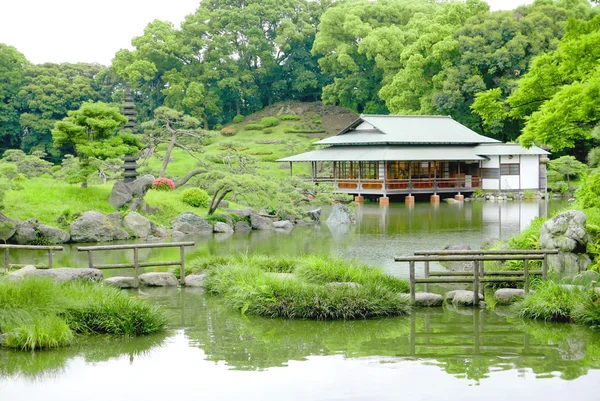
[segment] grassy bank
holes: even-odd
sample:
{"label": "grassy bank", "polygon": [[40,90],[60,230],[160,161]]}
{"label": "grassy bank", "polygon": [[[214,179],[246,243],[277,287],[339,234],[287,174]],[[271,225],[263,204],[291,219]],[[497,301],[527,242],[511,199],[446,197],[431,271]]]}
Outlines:
{"label": "grassy bank", "polygon": [[521,301],[514,305],[515,309],[521,317],[539,320],[550,321],[577,322],[592,327],[600,327],[600,293],[593,283],[583,286],[577,286],[567,287],[556,282],[549,281],[538,284],[535,289],[535,293],[529,295]]}
{"label": "grassy bank", "polygon": [[263,255],[238,255],[226,257],[198,258],[190,264],[189,270],[193,272],[204,271],[207,275],[206,289],[210,293],[222,297],[228,306],[243,313],[272,317],[276,317],[325,320],[336,319],[361,319],[380,316],[402,315],[408,311],[408,299],[401,294],[407,292],[409,286],[405,281],[387,275],[380,270],[351,261],[326,257],[312,256],[279,259]]}
{"label": "grassy bank", "polygon": [[167,317],[165,311],[141,300],[130,298],[128,294],[118,289],[85,282],[76,282],[57,284],[50,279],[26,278],[22,282],[0,281],[0,332],[6,337],[4,346],[22,350],[45,349],[69,345],[77,334],[110,334],[124,336],[136,336],[154,333],[162,329],[166,323]]}

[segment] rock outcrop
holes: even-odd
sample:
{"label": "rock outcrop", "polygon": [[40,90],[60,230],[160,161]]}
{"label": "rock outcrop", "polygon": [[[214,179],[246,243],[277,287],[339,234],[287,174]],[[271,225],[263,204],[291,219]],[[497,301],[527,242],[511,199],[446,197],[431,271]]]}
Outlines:
{"label": "rock outcrop", "polygon": [[29,265],[5,276],[7,280],[22,280],[25,276],[49,277],[58,283],[77,280],[83,280],[99,282],[105,277],[100,269],[84,268],[64,268],[42,269],[36,269],[35,266]]}
{"label": "rock outcrop", "polygon": [[10,242],[12,242],[23,245],[38,244],[62,244],[68,242],[70,239],[70,234],[57,228],[51,227],[43,224],[32,218],[22,223],[18,224],[13,236],[10,238]]}
{"label": "rock outcrop", "polygon": [[548,269],[561,275],[572,276],[586,270],[592,261],[586,253],[586,246],[591,239],[586,230],[586,216],[583,212],[575,210],[568,210],[545,222],[541,227],[539,241],[541,249],[554,249],[559,251],[559,255],[548,255]]}
{"label": "rock outcrop", "polygon": [[237,233],[247,233],[251,232],[252,229],[250,225],[247,223],[243,221],[238,221],[235,225],[234,227],[234,231]]}
{"label": "rock outcrop", "polygon": [[101,242],[110,241],[118,239],[127,239],[131,236],[120,227],[115,227],[109,218],[101,213],[94,211],[85,212],[71,224],[70,228],[71,234],[71,238],[73,242]]}
{"label": "rock outcrop", "polygon": [[336,203],[333,207],[331,212],[326,222],[328,225],[349,224],[354,224],[356,220],[355,214],[350,210],[347,206],[340,203]]}
{"label": "rock outcrop", "polygon": [[213,226],[205,220],[199,216],[195,214],[190,212],[186,212],[178,216],[172,220],[171,224],[174,231],[178,231],[187,234],[208,234],[213,232]]}
{"label": "rock outcrop", "polygon": [[[149,189],[152,187],[155,177],[151,175],[145,175],[130,183],[121,182],[121,181],[115,183],[109,197],[109,203],[116,208],[120,208],[139,199],[143,201],[143,198]],[[138,201],[133,209],[129,210],[139,210],[141,206],[145,205],[145,202]]]}
{"label": "rock outcrop", "polygon": [[145,238],[149,236],[152,232],[152,225],[150,220],[136,212],[131,212],[127,214],[123,220],[123,226],[132,233],[134,237],[139,238]]}
{"label": "rock outcrop", "polygon": [[272,218],[256,214],[252,214],[250,217],[250,224],[253,230],[269,230],[273,229],[272,222],[273,224],[273,220]]}

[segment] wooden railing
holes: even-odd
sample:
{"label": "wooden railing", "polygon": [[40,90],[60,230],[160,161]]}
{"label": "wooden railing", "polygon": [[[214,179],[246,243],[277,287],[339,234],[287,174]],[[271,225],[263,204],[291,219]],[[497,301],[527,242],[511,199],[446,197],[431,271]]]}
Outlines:
{"label": "wooden railing", "polygon": [[[180,266],[180,282],[183,286],[185,282],[185,271],[184,248],[188,246],[194,246],[195,242],[174,242],[172,243],[136,244],[77,247],[77,251],[87,252],[88,258],[88,267],[99,269],[110,269],[133,268],[134,286],[136,289],[139,285],[139,270],[142,268],[156,266]],[[151,262],[140,262],[138,250],[152,248],[167,248],[170,247],[180,247],[180,260]],[[94,264],[92,251],[126,250],[127,249],[133,249],[133,263],[115,264]]]}
{"label": "wooden railing", "polygon": [[27,266],[24,264],[10,264],[10,250],[13,249],[17,250],[40,251],[47,251],[48,265],[37,265],[36,267],[41,269],[45,269],[52,268],[53,262],[53,251],[63,251],[64,248],[61,246],[46,246],[24,245],[20,245],[0,244],[0,249],[4,249],[4,266],[7,271],[12,267],[20,267]]}
{"label": "wooden railing", "polygon": [[[394,257],[395,262],[409,262],[410,298],[411,304],[415,304],[415,284],[425,284],[425,291],[429,291],[429,284],[456,283],[473,283],[473,290],[474,306],[479,304],[479,293],[483,291],[483,284],[493,282],[523,282],[525,292],[529,293],[530,276],[534,274],[541,275],[544,281],[547,277],[547,254],[558,254],[557,250],[430,250],[426,251],[416,251],[414,256]],[[441,272],[430,272],[429,262],[473,262],[472,272],[449,271]],[[484,261],[510,261],[513,260],[523,260],[523,271],[496,271],[486,272],[484,268]],[[424,278],[415,278],[415,262],[424,262]],[[542,260],[542,270],[537,271],[529,269],[529,260]]]}

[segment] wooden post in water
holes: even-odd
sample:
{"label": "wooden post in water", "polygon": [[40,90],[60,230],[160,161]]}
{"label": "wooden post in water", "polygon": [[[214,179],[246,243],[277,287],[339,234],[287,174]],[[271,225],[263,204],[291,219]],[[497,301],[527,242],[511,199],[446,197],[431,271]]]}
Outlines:
{"label": "wooden post in water", "polygon": [[139,268],[138,249],[139,248],[135,248],[133,249],[134,253],[134,281],[133,285],[135,289],[139,287],[139,277],[138,279],[139,272],[138,270]]}
{"label": "wooden post in water", "polygon": [[184,246],[181,246],[180,249],[180,283],[181,285],[185,285],[185,271],[184,252]]}
{"label": "wooden post in water", "polygon": [[4,266],[7,272],[8,272],[9,268],[10,268],[9,259],[9,250],[10,249],[6,248],[4,250]]}
{"label": "wooden post in water", "polygon": [[48,250],[48,269],[52,269],[53,261],[53,259],[52,250]]}
{"label": "wooden post in water", "polygon": [[88,250],[87,252],[88,258],[88,266],[89,268],[93,268],[94,267],[93,264],[92,255],[92,251]]}
{"label": "wooden post in water", "polygon": [[473,307],[478,307],[479,305],[479,264],[476,260],[473,263]]}
{"label": "wooden post in water", "polygon": [[409,261],[409,270],[410,290],[410,304],[413,305],[415,304],[415,262],[413,261]]}
{"label": "wooden post in water", "polygon": [[[425,261],[424,264],[424,274],[425,278],[429,278],[429,267],[430,269],[429,261]],[[425,283],[424,286],[424,290],[425,292],[429,292],[429,283]]]}
{"label": "wooden post in water", "polygon": [[[484,261],[479,261],[479,271],[480,277],[484,277],[485,276],[484,265]],[[485,288],[484,289],[485,285],[484,282],[480,282],[480,293],[483,294],[484,294]]]}
{"label": "wooden post in water", "polygon": [[526,296],[529,292],[529,274],[528,259],[524,259],[523,261],[524,281],[524,289]]}

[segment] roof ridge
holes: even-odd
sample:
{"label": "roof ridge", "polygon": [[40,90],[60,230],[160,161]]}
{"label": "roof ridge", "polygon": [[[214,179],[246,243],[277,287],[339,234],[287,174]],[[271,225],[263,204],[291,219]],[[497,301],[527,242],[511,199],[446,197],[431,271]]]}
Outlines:
{"label": "roof ridge", "polygon": [[453,120],[451,116],[435,115],[390,115],[370,114],[360,114],[360,118],[369,117],[395,117],[393,118],[402,117],[406,117],[425,118],[449,118]]}

